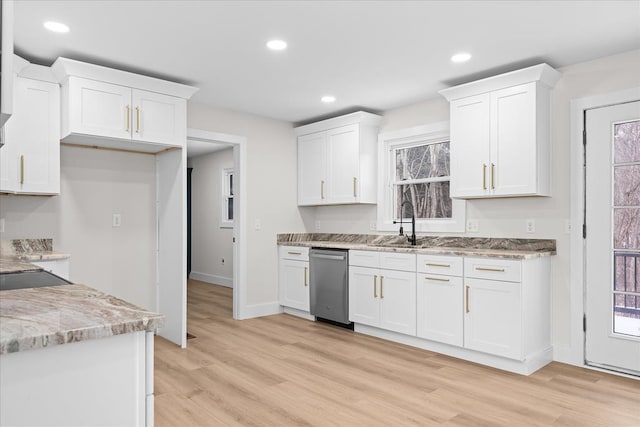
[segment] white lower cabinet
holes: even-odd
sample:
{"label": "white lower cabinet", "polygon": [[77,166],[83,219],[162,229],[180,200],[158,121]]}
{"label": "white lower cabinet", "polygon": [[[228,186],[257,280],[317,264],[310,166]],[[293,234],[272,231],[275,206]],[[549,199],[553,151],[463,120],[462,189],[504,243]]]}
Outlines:
{"label": "white lower cabinet", "polygon": [[466,296],[464,322],[464,347],[471,349],[515,359],[522,359],[522,336],[521,297],[521,283],[465,278],[465,292]]}
{"label": "white lower cabinet", "polygon": [[463,258],[459,257],[422,255],[417,256],[417,336],[435,341],[458,346],[463,346],[463,281],[462,277],[463,269]]}
{"label": "white lower cabinet", "polygon": [[297,247],[281,246],[279,253],[279,277],[280,299],[280,305],[303,311],[308,313],[310,310],[309,273],[308,248]]}
{"label": "white lower cabinet", "polygon": [[529,374],[552,361],[550,319],[550,258],[516,259],[478,258],[419,254],[411,261],[413,255],[392,252],[350,251],[349,300],[350,320],[356,323],[355,332],[361,332],[523,374]]}
{"label": "white lower cabinet", "polygon": [[[415,297],[416,293],[415,254],[388,254],[363,251],[351,251],[350,256],[349,279],[349,319],[354,322],[408,335],[416,335],[416,310]],[[413,265],[413,271],[404,271],[379,268],[374,265],[383,266],[391,264],[400,264]],[[368,266],[357,266],[359,262]]]}

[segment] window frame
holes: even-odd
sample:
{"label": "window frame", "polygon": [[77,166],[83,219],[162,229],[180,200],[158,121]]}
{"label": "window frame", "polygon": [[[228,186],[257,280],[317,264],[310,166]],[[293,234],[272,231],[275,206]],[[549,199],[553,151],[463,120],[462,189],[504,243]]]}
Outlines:
{"label": "window frame", "polygon": [[[396,148],[401,148],[419,145],[440,143],[450,141],[449,122],[439,122],[433,124],[402,129],[396,131],[381,133],[378,138],[378,197],[376,231],[398,231],[399,225],[393,224],[394,212],[395,158],[392,154]],[[452,199],[452,218],[416,219],[416,232],[465,232],[466,201],[461,199]]]}
{"label": "window frame", "polygon": [[231,187],[230,180],[234,175],[234,168],[221,168],[221,203],[220,224],[220,228],[233,228],[235,223],[233,219],[229,219],[228,202],[229,198],[233,200],[233,205],[235,208],[235,195]]}

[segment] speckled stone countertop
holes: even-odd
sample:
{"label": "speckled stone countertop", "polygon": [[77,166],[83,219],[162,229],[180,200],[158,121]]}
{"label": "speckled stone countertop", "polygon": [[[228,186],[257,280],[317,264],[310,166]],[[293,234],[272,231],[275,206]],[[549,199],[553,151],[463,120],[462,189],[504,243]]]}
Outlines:
{"label": "speckled stone countertop", "polygon": [[12,353],[49,347],[69,343],[141,331],[148,331],[163,326],[164,316],[141,308],[117,298],[81,284],[69,285],[11,290],[0,291],[0,354]]}
{"label": "speckled stone countertop", "polygon": [[0,241],[0,256],[7,260],[12,259],[18,261],[34,261],[57,260],[70,258],[70,254],[53,251],[53,243],[52,239],[17,239],[13,240],[4,240]]}
{"label": "speckled stone countertop", "polygon": [[467,237],[433,236],[418,236],[416,246],[408,246],[406,236],[388,235],[345,234],[313,233],[298,233],[296,234],[278,234],[277,239],[278,245],[348,249],[442,255],[451,255],[473,257],[485,257],[509,259],[525,259],[556,255],[556,240],[546,239],[485,238]]}

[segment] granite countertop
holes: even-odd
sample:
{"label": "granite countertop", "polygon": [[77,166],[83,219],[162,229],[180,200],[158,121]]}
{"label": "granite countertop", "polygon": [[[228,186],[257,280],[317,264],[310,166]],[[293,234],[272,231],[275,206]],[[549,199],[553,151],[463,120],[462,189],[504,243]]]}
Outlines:
{"label": "granite countertop", "polygon": [[436,236],[419,236],[416,247],[406,245],[406,237],[393,235],[337,234],[313,233],[299,233],[295,234],[278,234],[278,245],[313,247],[408,253],[443,255],[451,255],[473,257],[485,257],[509,259],[528,259],[556,255],[556,249],[555,240],[543,239],[487,238]]}
{"label": "granite countertop", "polygon": [[81,284],[68,285],[0,291],[0,354],[4,354],[37,349],[75,342],[141,331],[149,331],[161,327],[164,322],[164,316],[138,307],[115,297]]}
{"label": "granite countertop", "polygon": [[24,261],[40,261],[69,259],[71,254],[53,251],[53,243],[52,239],[44,238],[46,239],[26,239],[4,240],[0,241],[0,254],[5,260]]}
{"label": "granite countertop", "polygon": [[21,261],[3,256],[0,256],[0,273],[9,273],[27,271],[42,270],[42,268],[30,263],[25,261]]}

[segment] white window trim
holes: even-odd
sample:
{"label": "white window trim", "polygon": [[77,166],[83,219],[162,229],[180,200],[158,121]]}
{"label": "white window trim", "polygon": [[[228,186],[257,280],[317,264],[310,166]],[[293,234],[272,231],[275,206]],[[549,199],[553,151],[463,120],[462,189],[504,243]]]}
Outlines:
{"label": "white window trim", "polygon": [[[227,220],[227,191],[228,177],[230,174],[234,174],[234,170],[232,167],[228,167],[221,170],[221,200],[220,223],[220,228],[234,228],[234,220]],[[234,218],[235,216],[235,193],[232,197],[234,198]]]}
{"label": "white window trim", "polygon": [[[390,163],[390,151],[392,147],[397,147],[414,145],[419,142],[428,142],[435,143],[449,140],[449,122],[439,122],[433,124],[408,128],[380,134],[378,138],[378,188],[377,231],[398,231],[399,225],[393,223],[393,190]],[[416,232],[465,232],[465,215],[466,201],[459,199],[452,199],[452,219],[428,219],[416,220]],[[410,233],[410,226],[404,230]]]}

